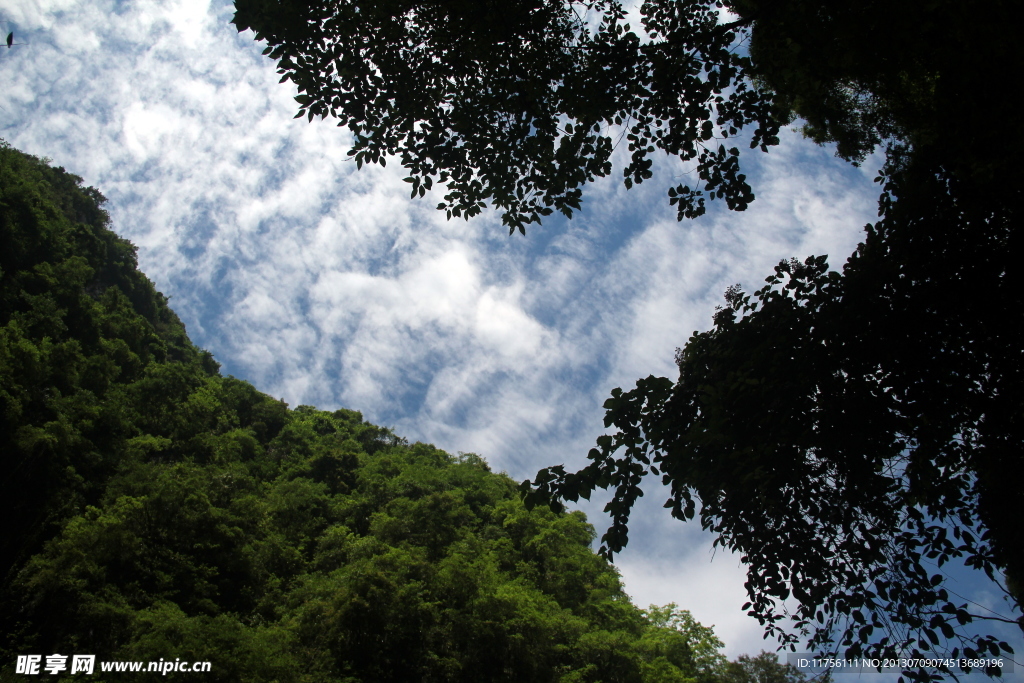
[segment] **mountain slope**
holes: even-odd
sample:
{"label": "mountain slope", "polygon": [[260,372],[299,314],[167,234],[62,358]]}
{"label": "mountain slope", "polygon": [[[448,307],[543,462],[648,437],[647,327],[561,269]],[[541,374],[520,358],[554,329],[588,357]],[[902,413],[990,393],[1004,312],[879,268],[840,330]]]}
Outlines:
{"label": "mountain slope", "polygon": [[[221,376],[210,354],[194,347],[165,299],[137,269],[134,247],[110,231],[101,195],[78,178],[3,144],[0,148],[0,455],[3,459],[2,510],[14,533],[3,536],[0,628],[5,679],[19,654],[95,654],[98,661],[211,661],[210,681],[712,681],[725,670],[714,633],[672,606],[644,613],[629,602],[615,570],[590,550],[594,532],[581,514],[524,509],[511,478],[492,472],[476,454],[454,456],[364,422],[359,412],[290,408],[238,379]],[[158,673],[129,674],[134,681],[162,678]]]}

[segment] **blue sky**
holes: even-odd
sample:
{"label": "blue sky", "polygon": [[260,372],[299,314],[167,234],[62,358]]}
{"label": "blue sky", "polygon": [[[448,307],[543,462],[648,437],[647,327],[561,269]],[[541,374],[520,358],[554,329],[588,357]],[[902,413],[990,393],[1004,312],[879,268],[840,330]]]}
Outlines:
{"label": "blue sky", "polygon": [[[602,428],[602,403],[616,385],[628,388],[647,374],[674,376],[673,353],[696,330],[706,330],[728,284],[757,288],[780,259],[828,253],[839,267],[875,214],[877,156],[858,170],[787,130],[778,149],[742,155],[758,200],[743,214],[715,206],[698,221],[678,223],[664,193],[686,170],[667,157],[656,162],[655,179],[629,191],[608,178],[586,189],[582,213],[509,237],[496,213],[447,222],[433,194],[411,201],[398,163],[357,169],[346,158],[350,136],[331,122],[296,120],[292,84],[283,84],[249,32],[238,34],[229,23],[232,6],[204,0],[138,1],[13,0],[0,16],[22,45],[0,53],[0,135],[19,149],[52,159],[106,194],[115,230],[138,245],[140,264],[185,322],[193,341],[214,353],[225,373],[238,376],[288,403],[359,409],[368,420],[453,452],[475,452],[519,480],[552,463],[579,467]],[[660,508],[665,497],[652,489],[634,514],[630,545],[617,561],[629,592],[639,604],[675,602],[717,630],[731,656],[764,648],[759,625],[742,614],[744,572],[736,557],[710,550],[710,537],[670,519]],[[984,586],[972,586],[973,596],[997,609],[997,596]],[[584,507],[600,530],[600,502]]]}

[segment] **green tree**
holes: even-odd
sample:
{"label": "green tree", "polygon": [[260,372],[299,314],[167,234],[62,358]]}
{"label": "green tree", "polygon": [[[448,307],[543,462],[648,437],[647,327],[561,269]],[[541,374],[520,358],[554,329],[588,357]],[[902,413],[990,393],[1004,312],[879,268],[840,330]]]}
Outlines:
{"label": "green tree", "polygon": [[[715,635],[712,627],[706,627],[697,622],[688,611],[678,609],[675,603],[661,607],[651,605],[645,614],[651,626],[645,633],[641,643],[648,655],[647,667],[651,672],[658,671],[660,675],[663,669],[674,670],[686,680],[702,683],[717,683],[726,665],[726,659],[719,651],[724,645]],[[664,667],[667,662],[672,667]]]}
{"label": "green tree", "polygon": [[802,683],[806,680],[806,676],[793,666],[780,664],[775,653],[764,651],[757,656],[740,655],[737,659],[727,664],[721,677],[722,683]]}
{"label": "green tree", "polygon": [[[200,383],[217,368],[210,355],[195,348],[186,337],[184,327],[149,280],[136,269],[135,247],[109,230],[103,196],[93,188],[81,188],[81,179],[0,143],[0,389],[0,454],[5,468],[0,484],[4,519],[21,534],[5,534],[0,542],[0,576],[6,577],[85,504],[96,503],[128,440],[141,436],[128,417],[133,407],[128,386],[138,388],[158,373],[176,373],[185,382]],[[143,439],[135,442],[135,448],[158,448],[157,442]]]}

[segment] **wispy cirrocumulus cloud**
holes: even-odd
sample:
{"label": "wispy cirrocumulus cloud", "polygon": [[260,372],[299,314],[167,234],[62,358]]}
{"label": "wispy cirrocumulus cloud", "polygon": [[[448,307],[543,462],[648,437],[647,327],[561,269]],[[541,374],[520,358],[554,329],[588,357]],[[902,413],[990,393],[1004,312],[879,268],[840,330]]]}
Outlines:
{"label": "wispy cirrocumulus cloud", "polygon": [[[698,222],[677,223],[665,196],[666,178],[683,172],[665,159],[653,180],[629,192],[608,179],[586,190],[583,213],[572,221],[556,220],[510,239],[493,213],[450,223],[433,208],[437,197],[411,201],[398,164],[358,169],[345,159],[349,136],[330,122],[296,120],[292,86],[282,83],[250,33],[236,34],[229,5],[205,2],[15,2],[1,16],[26,44],[2,53],[0,82],[4,95],[0,135],[22,150],[51,158],[106,193],[115,228],[138,245],[141,267],[171,299],[197,344],[212,350],[227,371],[290,403],[350,407],[412,439],[431,441],[450,451],[475,451],[519,479],[558,462],[579,466],[602,428],[602,403],[611,389],[650,374],[673,376],[673,352],[696,329],[706,329],[725,287],[736,282],[755,289],[781,258],[827,253],[840,266],[874,215],[875,188],[867,175],[791,134],[767,156],[755,151],[743,156],[759,199],[742,215],[714,209]],[[628,589],[639,601],[675,601],[718,629],[732,654],[761,649],[760,628],[741,613],[743,572],[735,558],[720,553],[711,565],[708,537],[666,518],[653,491],[638,513],[631,544],[620,560]]]}

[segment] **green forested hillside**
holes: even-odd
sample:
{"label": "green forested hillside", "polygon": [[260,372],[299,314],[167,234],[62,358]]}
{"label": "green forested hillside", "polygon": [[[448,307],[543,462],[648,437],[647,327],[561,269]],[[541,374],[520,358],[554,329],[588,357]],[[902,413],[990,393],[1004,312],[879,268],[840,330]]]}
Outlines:
{"label": "green forested hillside", "polygon": [[[10,679],[18,654],[95,654],[98,660],[210,660],[204,681],[752,681],[754,659],[726,664],[714,633],[674,606],[642,611],[630,603],[613,568],[591,551],[592,529],[581,514],[524,509],[510,477],[493,473],[478,455],[453,456],[365,422],[357,411],[290,408],[238,379],[221,377],[211,355],[194,347],[165,299],[137,269],[134,247],[110,231],[101,195],[78,178],[3,144],[0,155],[0,447],[3,463],[2,603],[0,607],[0,679]],[[119,675],[139,681],[163,677],[145,673]],[[773,664],[780,681],[799,676]],[[92,680],[117,678],[97,670]]]}

